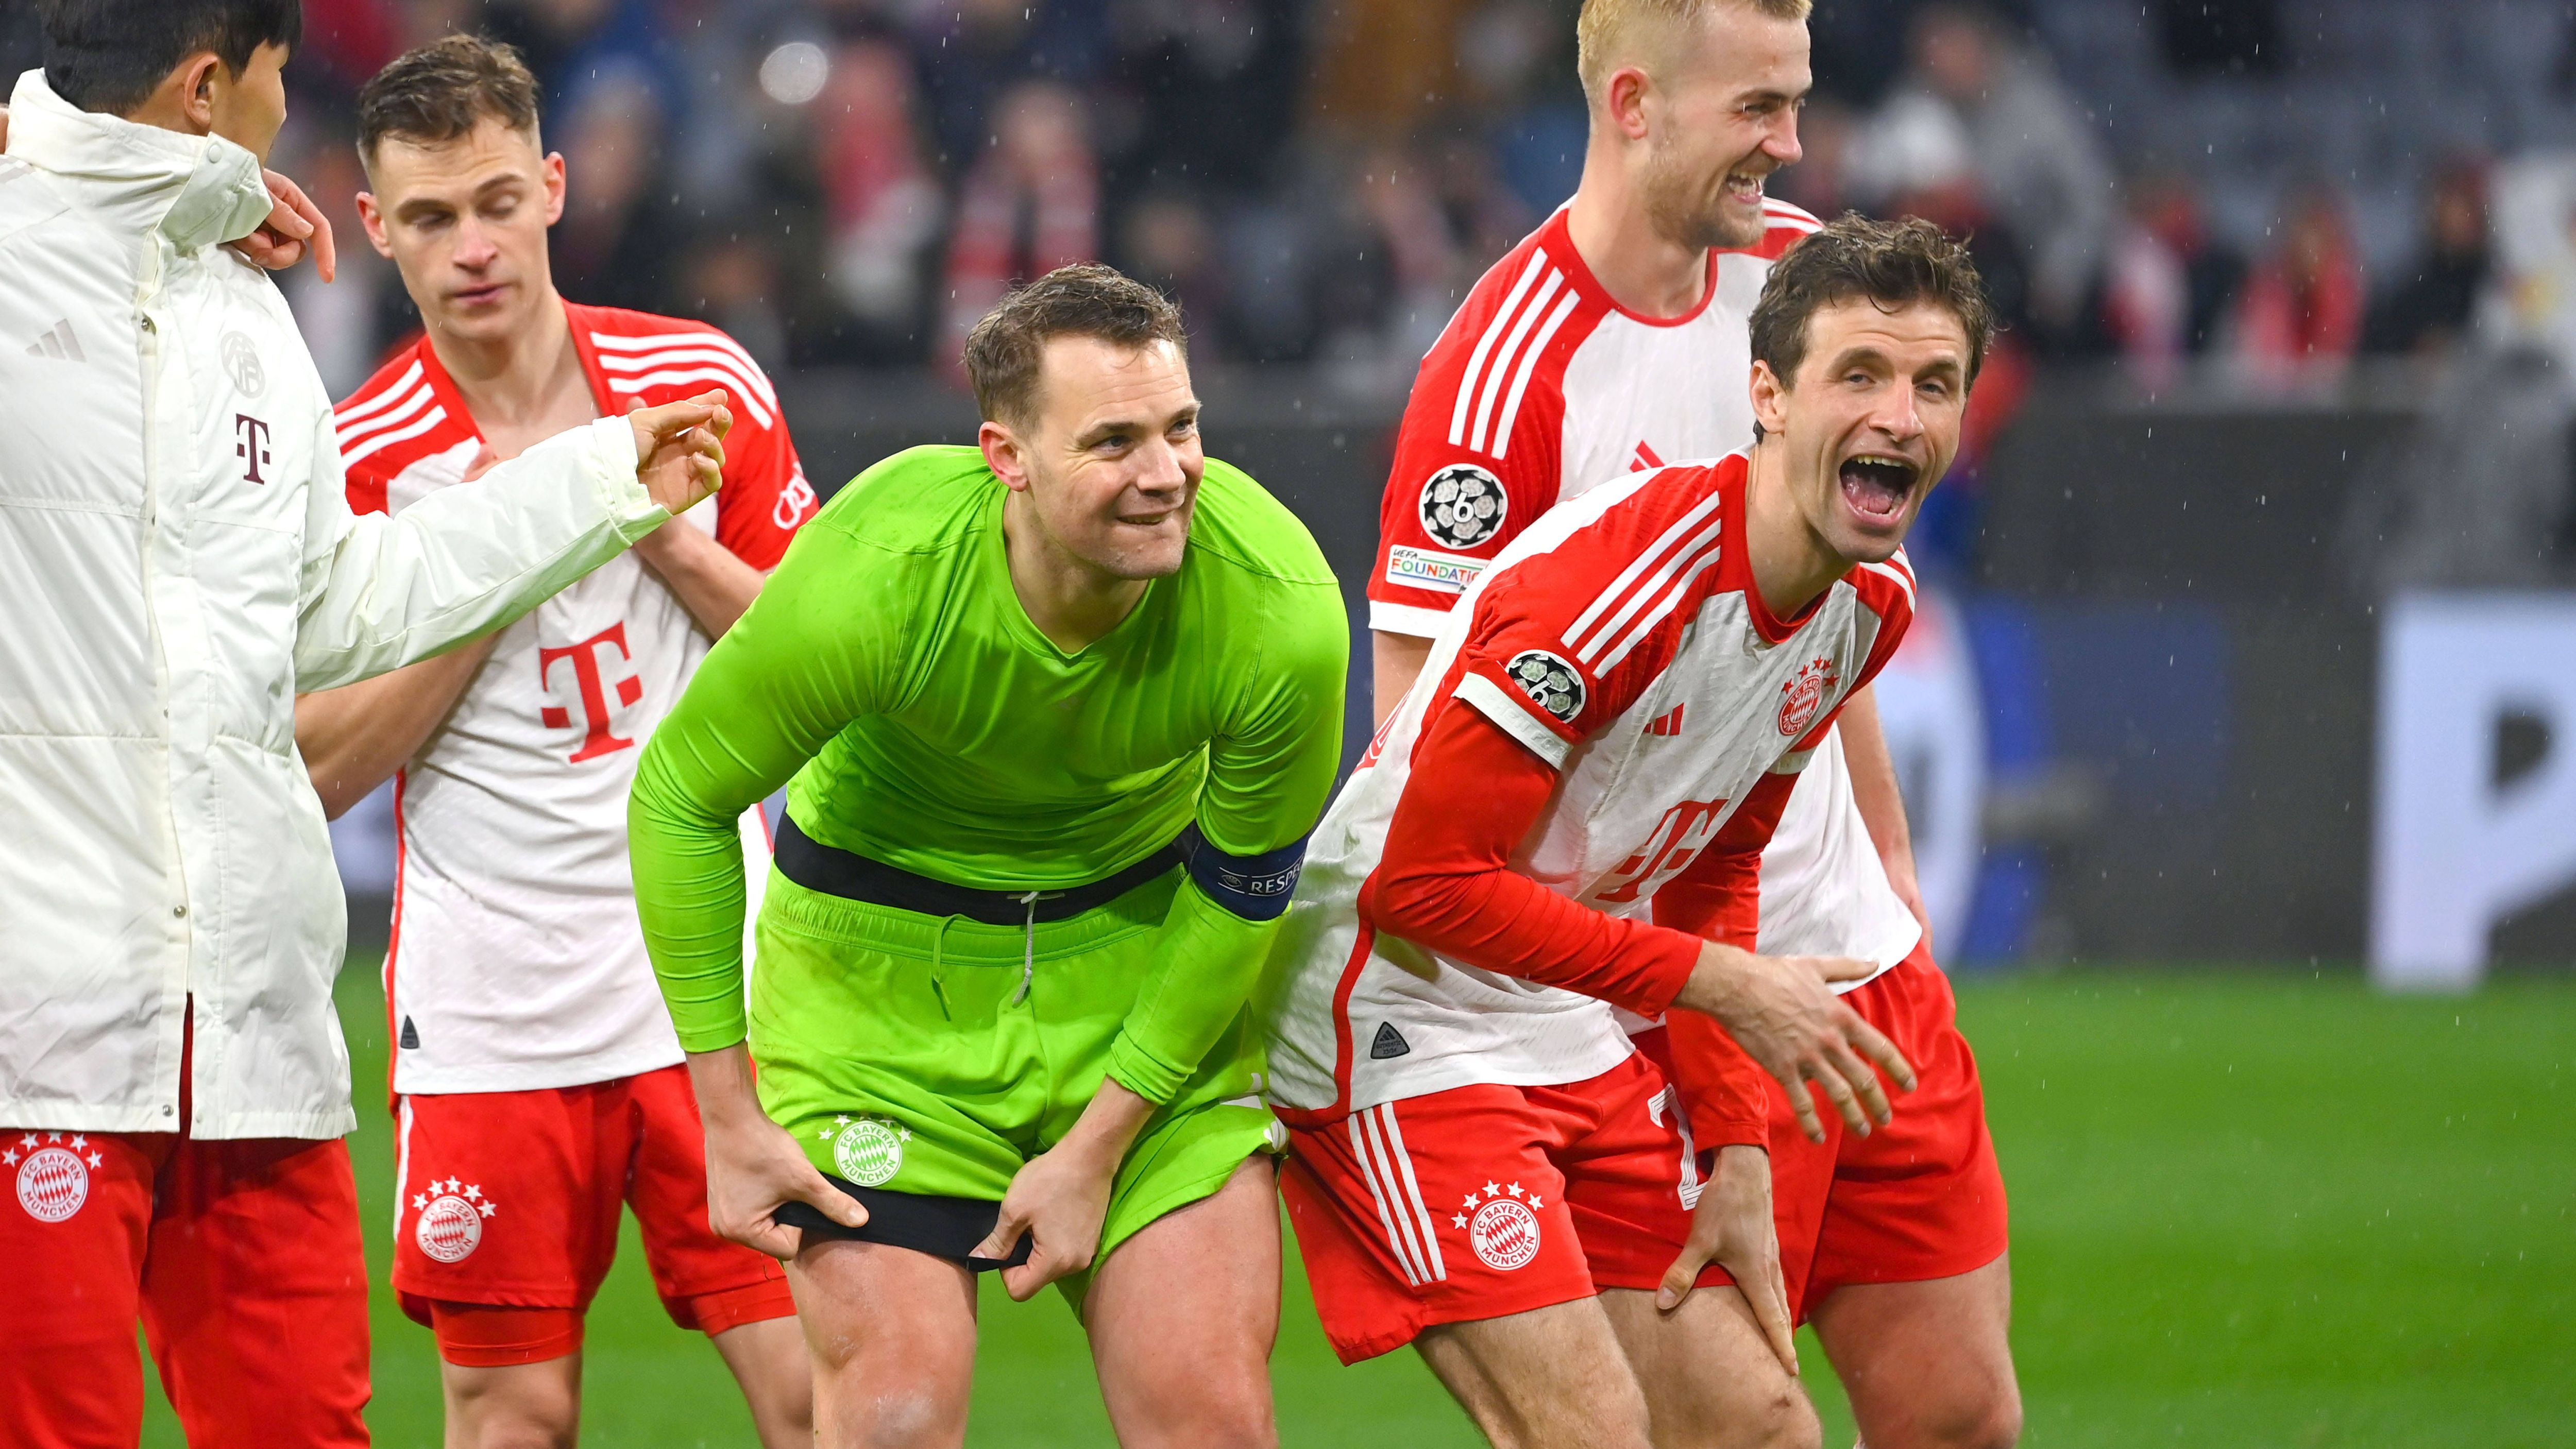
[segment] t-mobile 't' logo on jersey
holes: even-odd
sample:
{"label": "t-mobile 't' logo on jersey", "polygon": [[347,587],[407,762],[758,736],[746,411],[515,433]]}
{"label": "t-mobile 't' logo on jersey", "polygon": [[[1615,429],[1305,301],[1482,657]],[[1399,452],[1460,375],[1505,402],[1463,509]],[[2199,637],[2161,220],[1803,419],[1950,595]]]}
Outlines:
{"label": "t-mobile 't' logo on jersey", "polygon": [[[613,647],[626,662],[632,660],[622,621],[585,640],[569,646],[539,649],[541,691],[551,692],[552,667],[559,661],[570,661],[586,726],[584,742],[568,759],[575,763],[633,746],[636,741],[613,734],[599,651],[603,646]],[[631,707],[637,703],[643,691],[639,676],[630,675],[613,685],[619,704]],[[541,722],[551,730],[571,727],[570,710],[551,705],[541,708]]]}
{"label": "t-mobile 't' logo on jersey", "polygon": [[1680,873],[1715,835],[1727,800],[1723,798],[1707,802],[1683,802],[1667,810],[1640,851],[1622,862],[1612,874],[1611,886],[1595,894],[1594,899],[1605,902],[1634,902],[1647,884]]}
{"label": "t-mobile 't' logo on jersey", "polygon": [[245,463],[244,480],[254,484],[264,484],[266,480],[262,470],[274,462],[269,445],[270,427],[265,421],[247,414],[237,414],[234,421],[237,435],[236,455]]}

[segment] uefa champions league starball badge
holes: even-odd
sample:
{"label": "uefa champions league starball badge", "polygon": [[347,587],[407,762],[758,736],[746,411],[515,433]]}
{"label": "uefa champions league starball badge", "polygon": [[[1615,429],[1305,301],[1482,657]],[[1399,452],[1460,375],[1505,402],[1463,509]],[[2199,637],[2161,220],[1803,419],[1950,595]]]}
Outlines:
{"label": "uefa champions league starball badge", "polygon": [[1525,1193],[1522,1184],[1487,1182],[1481,1195],[1473,1191],[1465,1195],[1463,1210],[1452,1215],[1452,1226],[1466,1230],[1474,1255],[1489,1268],[1504,1272],[1521,1268],[1535,1259],[1541,1246],[1541,1229],[1535,1210],[1543,1205],[1537,1193]]}
{"label": "uefa champions league starball badge", "polygon": [[1502,528],[1508,513],[1508,496],[1501,482],[1489,470],[1470,464],[1455,464],[1439,469],[1424,483],[1419,499],[1419,515],[1427,536],[1446,548],[1460,549],[1472,547],[1488,539]]}
{"label": "uefa champions league starball badge", "polygon": [[1585,699],[1585,688],[1580,675],[1566,660],[1546,651],[1530,650],[1515,656],[1506,667],[1506,673],[1518,687],[1551,716],[1568,724],[1581,713]]}
{"label": "uefa champions league starball badge", "polygon": [[69,1219],[85,1204],[90,1188],[90,1171],[103,1165],[103,1157],[82,1134],[72,1134],[67,1145],[59,1131],[40,1136],[30,1131],[0,1153],[0,1166],[15,1166],[15,1191],[22,1208],[39,1222],[56,1223]]}
{"label": "uefa champions league starball badge", "polygon": [[411,1203],[417,1215],[414,1232],[415,1242],[424,1254],[439,1263],[455,1263],[474,1253],[483,1238],[485,1222],[497,1214],[497,1207],[476,1184],[466,1184],[453,1177],[442,1180],[432,1179],[426,1191],[416,1194]]}
{"label": "uefa champions league starball badge", "polygon": [[819,1136],[833,1143],[834,1161],[843,1177],[861,1186],[878,1187],[893,1179],[901,1169],[905,1144],[912,1136],[908,1129],[879,1120],[839,1115],[832,1126],[821,1129]]}

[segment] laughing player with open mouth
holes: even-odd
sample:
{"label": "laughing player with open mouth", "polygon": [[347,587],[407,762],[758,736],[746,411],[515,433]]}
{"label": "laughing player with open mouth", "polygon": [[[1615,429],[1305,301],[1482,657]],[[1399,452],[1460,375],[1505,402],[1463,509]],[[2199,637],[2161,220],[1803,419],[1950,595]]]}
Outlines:
{"label": "laughing player with open mouth", "polygon": [[[1877,972],[1875,961],[1756,956],[1759,860],[1794,783],[1848,699],[1886,664],[1911,618],[1914,582],[1898,545],[1950,460],[1991,324],[1966,253],[1927,224],[1831,223],[1774,265],[1751,317],[1754,446],[1720,461],[1639,472],[1558,507],[1502,552],[1443,624],[1421,675],[1314,836],[1270,1014],[1274,1100],[1293,1129],[1286,1195],[1328,1335],[1347,1361],[1412,1343],[1496,1443],[1593,1446],[1727,1442],[1744,1346],[1762,1342],[1736,1295],[1693,1294],[1737,1205],[1702,1190],[1698,1151],[1767,1143],[1772,1076],[1810,1137],[1825,1137],[1810,1082],[1855,1134],[1891,1117],[1874,1066],[1908,1090],[1916,1081],[1900,1050],[1825,985]],[[1611,1007],[1663,1017],[1688,1106],[1623,1031]]]}

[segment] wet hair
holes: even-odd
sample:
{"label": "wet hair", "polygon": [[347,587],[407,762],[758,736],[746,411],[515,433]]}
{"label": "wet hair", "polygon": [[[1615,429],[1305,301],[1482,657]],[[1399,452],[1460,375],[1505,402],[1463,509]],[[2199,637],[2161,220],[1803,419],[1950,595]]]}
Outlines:
{"label": "wet hair", "polygon": [[1080,263],[1059,268],[1012,292],[976,323],[965,343],[963,359],[983,419],[1024,426],[1035,414],[1044,343],[1060,336],[1088,337],[1135,350],[1164,341],[1185,352],[1187,340],[1179,308],[1160,292],[1101,263]]}
{"label": "wet hair", "polygon": [[235,77],[245,72],[256,50],[271,43],[291,50],[302,41],[302,0],[38,0],[43,37],[43,67],[48,85],[65,102],[86,111],[124,115],[142,106],[170,73],[193,55],[211,51]]}
{"label": "wet hair", "polygon": [[362,160],[372,167],[380,144],[388,137],[426,146],[456,141],[470,135],[484,119],[494,119],[534,140],[539,127],[539,84],[515,48],[473,34],[451,34],[402,54],[369,80],[358,96],[358,147]]}
{"label": "wet hair", "polygon": [[1809,18],[1813,0],[1584,0],[1577,21],[1577,71],[1586,96],[1595,97],[1634,31],[1646,25],[1671,26],[1691,21],[1722,6],[1741,7],[1770,18],[1804,22]]}
{"label": "wet hair", "polygon": [[1965,246],[1920,217],[1887,222],[1847,213],[1798,242],[1771,267],[1750,319],[1750,355],[1767,364],[1786,386],[1805,360],[1810,320],[1820,311],[1842,303],[1863,299],[1887,311],[1924,303],[1948,309],[1959,320],[1968,344],[1967,381],[1973,383],[1991,343],[1996,325],[1982,280]]}

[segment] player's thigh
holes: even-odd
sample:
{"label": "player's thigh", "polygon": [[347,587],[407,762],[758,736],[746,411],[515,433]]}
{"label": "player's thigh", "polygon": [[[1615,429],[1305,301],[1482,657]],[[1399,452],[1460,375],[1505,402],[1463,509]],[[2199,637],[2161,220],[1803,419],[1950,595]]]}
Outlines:
{"label": "player's thigh", "polygon": [[1865,1440],[1874,1449],[2000,1449],[2017,1441],[2021,1425],[2021,1403],[2009,1345],[2010,1285],[2008,1256],[1965,1274],[1929,1281],[1849,1285],[1833,1290],[1813,1307],[1812,1321],[1848,1395]]}
{"label": "player's thigh", "polygon": [[360,1414],[369,1397],[367,1287],[355,1185],[345,1144],[338,1140],[257,1139],[181,1142],[164,1170],[143,1272],[142,1314],[166,1391],[192,1445],[207,1449],[276,1445],[364,1446],[369,1440]]}
{"label": "player's thigh", "polygon": [[1664,1449],[1815,1449],[1822,1431],[1801,1385],[1779,1363],[1743,1296],[1731,1282],[1700,1287],[1675,1311],[1659,1312],[1652,1292],[1609,1288],[1600,1295],[1604,1311],[1646,1397],[1655,1446]]}
{"label": "player's thigh", "polygon": [[1274,1162],[1263,1155],[1239,1160],[1229,1180],[1216,1192],[1163,1215],[1135,1230],[1094,1273],[1083,1306],[1105,1403],[1122,1445],[1269,1445],[1277,1440],[1267,1365],[1278,1329],[1281,1262]]}
{"label": "player's thigh", "polygon": [[904,1248],[853,1240],[827,1240],[807,1245],[788,1268],[812,1369],[816,1443],[824,1449],[844,1445],[949,1447],[963,1442],[976,1342],[976,1290],[973,1276],[960,1264]]}
{"label": "player's thigh", "polygon": [[1586,1298],[1496,1317],[1426,1326],[1414,1340],[1418,1353],[1497,1449],[1648,1449],[1651,1423],[1645,1396],[1598,1298]]}
{"label": "player's thigh", "polygon": [[173,1139],[161,1134],[120,1135],[10,1129],[0,1132],[0,1179],[15,1191],[0,1190],[0,1257],[9,1283],[0,1297],[0,1444],[38,1449],[106,1449],[134,1444],[141,1421],[144,1389],[134,1333],[156,1171]]}
{"label": "player's thigh", "polygon": [[446,1424],[445,1449],[568,1449],[577,1441],[582,1357],[578,1351],[542,1361],[477,1367],[442,1361],[441,1372]]}

